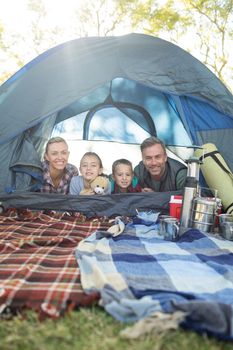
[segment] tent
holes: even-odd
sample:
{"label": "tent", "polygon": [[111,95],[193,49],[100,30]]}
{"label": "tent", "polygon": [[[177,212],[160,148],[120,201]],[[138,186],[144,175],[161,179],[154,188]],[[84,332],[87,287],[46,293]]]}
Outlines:
{"label": "tent", "polygon": [[208,142],[214,143],[227,163],[230,169],[233,170],[233,97],[231,93],[211,71],[191,55],[174,44],[155,37],[141,34],[130,34],[116,37],[88,37],[70,41],[46,51],[27,64],[0,87],[0,116],[1,128],[0,151],[0,190],[2,194],[27,190],[31,186],[32,174],[34,179],[40,176],[40,163],[43,156],[45,142],[55,132],[62,132],[68,126],[77,139],[115,141],[131,144],[140,144],[144,138],[150,135],[156,135],[164,141],[167,146],[182,154],[184,149],[193,145],[198,146]]}

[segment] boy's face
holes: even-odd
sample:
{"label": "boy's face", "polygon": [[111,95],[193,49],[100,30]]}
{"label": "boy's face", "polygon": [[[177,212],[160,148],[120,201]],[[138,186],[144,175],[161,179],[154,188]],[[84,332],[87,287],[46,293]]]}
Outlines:
{"label": "boy's face", "polygon": [[129,165],[122,164],[118,164],[120,165],[117,165],[113,175],[112,173],[112,176],[113,178],[116,183],[120,188],[125,189],[129,187],[131,183],[133,178],[133,174],[132,169]]}

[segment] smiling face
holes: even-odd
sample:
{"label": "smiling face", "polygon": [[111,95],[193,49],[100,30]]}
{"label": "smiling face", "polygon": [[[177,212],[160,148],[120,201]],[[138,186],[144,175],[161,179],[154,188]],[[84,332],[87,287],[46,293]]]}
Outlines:
{"label": "smiling face", "polygon": [[112,175],[113,178],[117,185],[122,189],[127,189],[130,185],[132,181],[133,177],[133,173],[132,168],[130,165],[122,164],[118,164],[115,168],[114,172]]}
{"label": "smiling face", "polygon": [[59,171],[64,170],[68,162],[69,154],[68,147],[66,143],[64,142],[55,142],[48,145],[47,151],[45,154],[45,158],[49,163],[50,171]]}
{"label": "smiling face", "polygon": [[96,156],[92,155],[86,155],[81,159],[80,166],[80,172],[84,179],[85,180],[89,182],[90,182],[96,178],[97,176],[101,174],[103,169],[102,168],[100,164],[99,160]]}
{"label": "smiling face", "polygon": [[159,180],[160,180],[163,174],[164,174],[167,158],[167,156],[163,148],[160,144],[156,144],[149,147],[144,148],[142,151],[142,157],[143,163],[146,168],[154,179]]}

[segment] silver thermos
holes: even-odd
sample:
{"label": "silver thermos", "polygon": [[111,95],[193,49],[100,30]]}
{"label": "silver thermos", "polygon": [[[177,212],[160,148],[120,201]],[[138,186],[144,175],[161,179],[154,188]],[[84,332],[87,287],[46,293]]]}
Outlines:
{"label": "silver thermos", "polygon": [[183,192],[183,202],[181,212],[180,226],[179,231],[179,235],[181,235],[187,231],[191,226],[190,220],[191,214],[192,202],[195,197],[196,197],[198,191],[199,183],[199,179],[200,165],[202,162],[198,159],[200,158],[192,157],[186,161],[187,165],[187,175]]}

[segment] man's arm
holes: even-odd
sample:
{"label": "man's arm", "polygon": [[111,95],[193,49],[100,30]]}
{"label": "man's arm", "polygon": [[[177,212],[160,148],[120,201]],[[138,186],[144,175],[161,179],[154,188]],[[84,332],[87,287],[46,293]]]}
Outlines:
{"label": "man's arm", "polygon": [[184,188],[185,182],[187,175],[187,169],[182,169],[177,173],[176,180],[176,189],[178,190],[182,190]]}
{"label": "man's arm", "polygon": [[142,192],[154,192],[154,190],[150,188],[146,187],[144,187],[143,189],[142,187]]}

